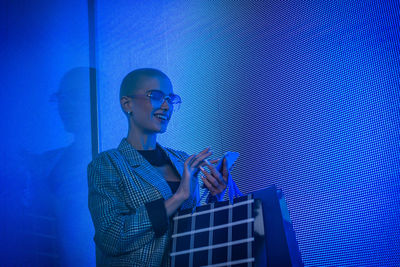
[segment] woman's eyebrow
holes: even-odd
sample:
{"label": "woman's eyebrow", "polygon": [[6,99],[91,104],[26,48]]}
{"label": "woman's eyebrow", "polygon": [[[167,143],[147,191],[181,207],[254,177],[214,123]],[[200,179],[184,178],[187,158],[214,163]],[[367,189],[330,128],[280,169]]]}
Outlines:
{"label": "woman's eyebrow", "polygon": [[163,93],[162,90],[158,89],[150,89],[146,91],[146,93],[152,91],[157,91]]}
{"label": "woman's eyebrow", "polygon": [[146,93],[153,91],[156,91],[162,93],[162,94],[172,96],[170,95],[175,95],[175,93],[173,93],[165,94],[162,90],[158,89],[150,89],[145,92]]}

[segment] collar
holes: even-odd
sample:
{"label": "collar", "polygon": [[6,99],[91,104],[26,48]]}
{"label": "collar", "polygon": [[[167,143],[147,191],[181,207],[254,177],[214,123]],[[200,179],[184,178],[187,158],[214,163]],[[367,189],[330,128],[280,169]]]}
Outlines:
{"label": "collar", "polygon": [[[121,153],[126,159],[131,167],[136,168],[140,166],[149,164],[150,165],[146,159],[128,142],[126,138],[123,138],[117,149],[121,152]],[[168,157],[181,176],[182,176],[183,172],[183,166],[184,160],[175,156],[175,155],[171,153],[170,149],[165,148],[161,145],[158,142],[157,144],[163,151]]]}
{"label": "collar", "polygon": [[147,163],[147,162],[143,156],[128,142],[126,138],[123,138],[117,149],[118,149],[128,162],[130,166],[135,167],[137,167],[143,164]]}
{"label": "collar", "polygon": [[[170,187],[160,174],[127,140],[126,138],[123,138],[120,144],[117,149],[122,154],[129,164],[141,178],[145,180],[157,188],[165,200],[169,198],[173,195],[172,194]],[[184,159],[178,157],[174,150],[167,148],[165,148],[157,143],[160,147],[166,154],[182,179],[184,168]],[[191,207],[195,200],[193,198],[189,198],[181,207]],[[199,198],[198,193],[195,198]]]}

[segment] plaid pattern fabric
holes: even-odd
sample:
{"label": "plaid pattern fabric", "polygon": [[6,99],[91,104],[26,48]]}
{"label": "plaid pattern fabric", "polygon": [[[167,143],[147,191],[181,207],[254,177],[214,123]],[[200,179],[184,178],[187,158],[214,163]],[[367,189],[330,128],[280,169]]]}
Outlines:
{"label": "plaid pattern fabric", "polygon": [[[118,148],[100,153],[88,166],[89,208],[95,228],[96,260],[98,266],[168,266],[168,248],[170,236],[169,230],[163,236],[156,238],[144,204],[162,198],[167,199],[171,197],[172,193],[168,184],[158,171],[137,152],[124,137]],[[184,152],[162,147],[180,175],[182,175],[185,161],[189,155]],[[194,206],[202,190],[202,182],[199,178],[197,194],[193,196],[183,203],[182,209],[190,208]]]}

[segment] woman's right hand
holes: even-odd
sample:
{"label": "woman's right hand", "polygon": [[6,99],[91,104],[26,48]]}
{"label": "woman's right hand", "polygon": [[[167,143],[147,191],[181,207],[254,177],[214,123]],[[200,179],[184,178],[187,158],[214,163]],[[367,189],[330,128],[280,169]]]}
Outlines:
{"label": "woman's right hand", "polygon": [[196,176],[199,171],[199,167],[207,164],[203,160],[212,155],[210,148],[207,148],[197,154],[192,155],[184,161],[184,169],[180,185],[175,194],[164,202],[165,204],[166,212],[168,217],[172,216],[179,208],[185,200],[187,200],[192,194],[197,185],[198,181],[197,182]]}
{"label": "woman's right hand", "polygon": [[206,164],[202,161],[213,154],[209,147],[204,150],[197,154],[192,155],[188,157],[184,163],[184,169],[181,182],[176,194],[180,195],[184,200],[188,199],[193,192],[196,187],[197,183],[196,175],[197,175],[199,171],[199,167]]}

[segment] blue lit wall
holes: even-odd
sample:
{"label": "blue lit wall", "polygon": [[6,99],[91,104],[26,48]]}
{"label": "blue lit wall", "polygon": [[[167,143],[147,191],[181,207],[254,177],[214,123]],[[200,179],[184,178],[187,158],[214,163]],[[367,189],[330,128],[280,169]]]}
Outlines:
{"label": "blue lit wall", "polygon": [[[99,125],[100,151],[116,147],[127,131],[126,120],[119,105],[118,92],[123,77],[131,70],[141,67],[158,67],[170,76],[176,93],[182,96],[183,102],[179,111],[175,113],[166,133],[158,137],[161,144],[194,153],[210,145],[218,156],[229,150],[242,154],[232,174],[241,190],[246,193],[274,184],[284,191],[304,262],[308,266],[400,266],[399,161],[399,67],[399,19],[400,9],[398,1],[214,1],[113,1],[96,0],[96,8],[95,48],[97,77]],[[57,263],[68,266],[94,266],[93,229],[87,209],[86,166],[91,159],[90,149],[88,9],[87,3],[43,1],[32,3],[20,0],[0,4],[1,36],[5,36],[0,53],[2,70],[0,95],[2,146],[0,157],[0,216],[1,262],[10,265]]]}
{"label": "blue lit wall", "polygon": [[115,3],[99,0],[97,42],[99,76],[100,138],[101,150],[117,146],[121,138],[126,135],[127,125],[118,103],[118,89],[123,76],[131,70],[140,67],[154,67],[165,71],[172,79],[176,92],[183,97],[183,105],[175,114],[167,132],[158,138],[162,144],[194,153],[210,144],[219,155],[228,150],[239,151],[241,156],[234,172],[234,178],[243,192],[249,192],[274,184],[284,190],[304,261],[307,266],[342,266],[379,265],[394,266],[400,264],[399,197],[399,7],[397,1],[313,1],[206,1],[147,1],[142,3],[127,1]]}

